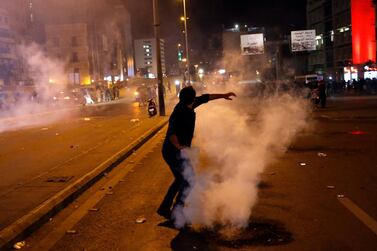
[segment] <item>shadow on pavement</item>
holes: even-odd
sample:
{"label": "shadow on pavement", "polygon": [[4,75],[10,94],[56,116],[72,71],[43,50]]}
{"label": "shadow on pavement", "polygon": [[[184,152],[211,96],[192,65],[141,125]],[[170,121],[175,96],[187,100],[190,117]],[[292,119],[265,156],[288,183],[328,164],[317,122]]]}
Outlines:
{"label": "shadow on pavement", "polygon": [[[176,237],[171,242],[171,246],[172,250],[211,250],[209,251],[217,250],[220,246],[231,248],[241,248],[247,246],[275,246],[288,244],[294,240],[292,233],[288,231],[282,223],[275,220],[258,218],[251,219],[248,227],[235,233],[234,231],[228,231],[223,228],[217,227],[213,229],[201,230],[195,230],[191,228],[187,228],[181,229]],[[171,222],[165,222],[158,225],[165,227],[174,228],[174,224]]]}

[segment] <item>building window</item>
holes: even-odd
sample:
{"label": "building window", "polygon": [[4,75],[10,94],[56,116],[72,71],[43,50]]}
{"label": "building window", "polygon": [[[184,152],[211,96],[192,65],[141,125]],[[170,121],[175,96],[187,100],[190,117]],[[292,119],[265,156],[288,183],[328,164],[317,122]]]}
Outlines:
{"label": "building window", "polygon": [[78,62],[78,56],[77,52],[73,52],[72,55],[71,62],[76,63],[74,62]]}
{"label": "building window", "polygon": [[323,43],[323,35],[321,34],[316,36],[316,41],[317,49],[320,49],[322,47]]}
{"label": "building window", "polygon": [[78,37],[74,36],[72,37],[71,38],[71,46],[74,47],[78,45],[77,38]]}

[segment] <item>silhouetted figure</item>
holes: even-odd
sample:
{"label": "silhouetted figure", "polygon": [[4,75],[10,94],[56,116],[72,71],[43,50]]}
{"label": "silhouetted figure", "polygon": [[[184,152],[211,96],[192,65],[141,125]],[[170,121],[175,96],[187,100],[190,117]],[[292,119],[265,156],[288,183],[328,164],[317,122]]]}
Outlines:
{"label": "silhouetted figure", "polygon": [[321,108],[325,108],[326,104],[326,98],[327,100],[326,91],[326,85],[325,80],[324,82],[323,80],[318,82],[318,94],[321,107]]}
{"label": "silhouetted figure", "polygon": [[[187,196],[187,190],[184,195],[184,191],[189,188],[189,184],[183,174],[184,168],[192,168],[188,165],[184,165],[184,159],[181,155],[181,150],[190,146],[193,138],[194,132],[196,115],[194,109],[203,104],[211,100],[223,98],[231,101],[231,97],[236,95],[232,92],[224,94],[206,94],[196,97],[196,92],[192,86],[188,86],[181,90],[179,96],[179,102],[175,107],[169,119],[169,124],[166,136],[162,149],[162,155],[174,176],[174,181],[169,188],[157,212],[160,215],[168,219],[171,219],[172,206],[174,207],[184,204],[185,196]],[[176,196],[176,200],[173,206],[174,199]]]}

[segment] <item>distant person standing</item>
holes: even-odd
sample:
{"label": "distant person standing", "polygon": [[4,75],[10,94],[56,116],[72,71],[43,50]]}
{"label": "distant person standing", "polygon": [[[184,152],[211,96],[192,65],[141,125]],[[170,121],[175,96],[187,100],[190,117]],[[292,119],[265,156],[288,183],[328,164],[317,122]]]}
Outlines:
{"label": "distant person standing", "polygon": [[[192,86],[189,86],[182,89],[179,94],[179,103],[175,106],[174,110],[169,119],[169,124],[166,136],[162,149],[162,155],[174,176],[174,181],[169,188],[162,202],[157,211],[158,214],[170,220],[172,211],[176,206],[184,204],[185,196],[184,191],[189,187],[189,183],[185,178],[183,174],[184,169],[189,167],[184,165],[184,159],[181,155],[181,151],[182,149],[191,147],[191,144],[194,134],[196,116],[194,109],[203,104],[211,100],[219,99],[223,98],[229,100],[236,96],[233,92],[222,94],[206,94],[196,97],[196,92]],[[175,198],[175,203],[173,204]]]}
{"label": "distant person standing", "polygon": [[325,81],[322,80],[318,82],[318,91],[319,99],[321,107],[321,108],[325,108],[326,104],[327,95],[326,94],[326,85]]}

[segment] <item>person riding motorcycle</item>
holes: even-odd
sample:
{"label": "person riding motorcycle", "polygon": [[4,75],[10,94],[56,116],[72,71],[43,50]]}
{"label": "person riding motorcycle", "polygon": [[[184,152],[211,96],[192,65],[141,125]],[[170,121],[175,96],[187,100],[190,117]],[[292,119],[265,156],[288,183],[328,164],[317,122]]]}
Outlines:
{"label": "person riding motorcycle", "polygon": [[150,117],[155,116],[157,113],[156,103],[154,102],[153,98],[152,98],[148,100],[148,112]]}

